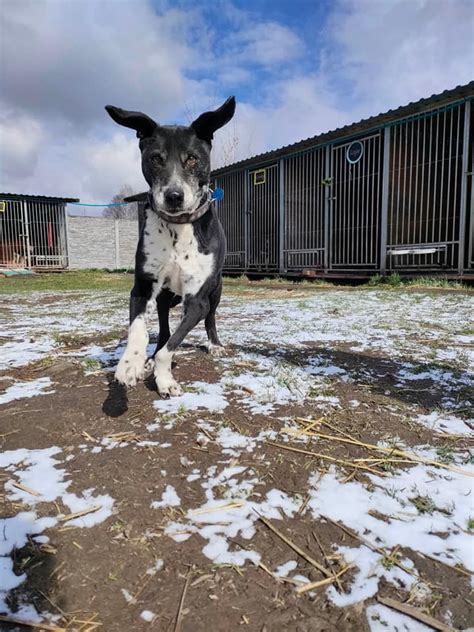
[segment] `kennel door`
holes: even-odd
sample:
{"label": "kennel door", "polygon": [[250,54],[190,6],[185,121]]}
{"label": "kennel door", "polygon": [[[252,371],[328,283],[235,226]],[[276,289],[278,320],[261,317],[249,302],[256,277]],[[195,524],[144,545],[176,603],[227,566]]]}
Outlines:
{"label": "kennel door", "polygon": [[382,143],[380,133],[363,138],[333,147],[332,154],[332,203],[329,215],[331,248],[330,265],[332,269],[351,269],[355,270],[374,269],[378,267],[382,182]]}
{"label": "kennel door", "polygon": [[249,271],[260,272],[277,272],[279,268],[279,172],[277,163],[248,172],[247,221],[247,267]]}

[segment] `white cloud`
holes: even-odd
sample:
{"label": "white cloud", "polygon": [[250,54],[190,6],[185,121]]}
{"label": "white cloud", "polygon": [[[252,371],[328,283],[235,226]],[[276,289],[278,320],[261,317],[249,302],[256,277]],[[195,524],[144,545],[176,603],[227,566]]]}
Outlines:
{"label": "white cloud", "polygon": [[[230,153],[238,160],[318,134],[470,81],[474,59],[474,17],[471,0],[458,0],[451,2],[439,0],[342,0],[336,4],[323,39],[325,44],[320,54],[318,71],[309,75],[297,74],[274,80],[265,86],[266,104],[256,107],[250,103],[240,104],[237,111],[236,130],[225,128],[216,144],[215,167],[222,165]],[[232,145],[237,146],[233,152],[225,151]]]}
{"label": "white cloud", "polygon": [[81,182],[82,191],[81,195],[85,198],[89,196],[96,200],[109,200],[113,194],[117,193],[124,184],[128,184],[136,191],[143,191],[148,188],[140,169],[140,154],[137,140],[134,134],[125,134],[117,131],[109,142],[98,141],[84,144],[81,148],[81,156],[82,168],[85,175]]}
{"label": "white cloud", "polygon": [[145,187],[135,134],[116,127],[102,108],[107,103],[144,111],[162,122],[189,122],[202,111],[218,105],[234,91],[248,96],[239,100],[235,120],[216,135],[214,164],[245,158],[316,134],[468,81],[472,76],[473,42],[472,2],[468,0],[341,0],[331,6],[331,17],[324,31],[315,32],[314,40],[325,43],[322,49],[309,40],[308,31],[299,34],[287,24],[237,8],[227,1],[219,5],[231,25],[224,37],[203,7],[188,5],[186,10],[164,2],[158,14],[151,0],[57,2],[49,0],[2,0],[0,49],[3,106],[9,117],[2,118],[2,176],[0,187],[12,191],[77,196],[86,202],[108,201],[125,182],[142,191]]}
{"label": "white cloud", "polygon": [[78,2],[63,2],[28,0],[17,1],[3,0],[2,5],[2,98],[10,106],[22,111],[38,113],[54,121],[61,119],[87,126],[104,120],[103,105],[111,103],[134,109],[144,108],[156,116],[166,117],[175,113],[178,104],[184,103],[188,95],[204,95],[200,83],[186,78],[186,70],[192,67],[194,58],[193,37],[194,24],[188,11],[170,10],[162,15],[155,14],[150,1],[142,0],[125,2],[85,0]]}
{"label": "white cloud", "polygon": [[387,0],[378,2],[374,0],[344,0],[332,15],[329,30],[331,45],[325,73],[336,80],[341,79],[350,84],[364,112],[377,113],[442,91],[470,81],[473,77],[474,57],[474,18],[472,0]]}
{"label": "white cloud", "polygon": [[302,41],[295,33],[285,26],[272,22],[253,23],[249,22],[245,27],[227,40],[226,44],[232,49],[230,56],[236,61],[244,61],[263,66],[271,66],[296,59],[304,53],[304,46]]}
{"label": "white cloud", "polygon": [[[110,139],[98,139],[92,136],[64,138],[61,143],[44,143],[34,170],[30,169],[20,169],[19,158],[14,165],[10,151],[3,162],[11,164],[11,170],[1,169],[0,190],[10,192],[16,192],[73,197],[79,197],[83,202],[98,203],[108,203],[124,184],[128,184],[136,191],[145,191],[147,186],[140,169],[140,154],[137,140],[134,134],[120,131],[116,131]],[[17,149],[17,155],[28,164],[29,159]],[[20,139],[27,138],[22,136],[23,130],[17,134]],[[20,140],[17,147],[22,147]]]}
{"label": "white cloud", "polygon": [[45,134],[39,122],[30,117],[24,115],[19,117],[3,117],[0,121],[0,144],[2,152],[2,171],[9,176],[11,175],[25,177],[30,176],[34,173]]}
{"label": "white cloud", "polygon": [[[334,104],[331,96],[317,77],[307,76],[276,83],[274,87],[276,98],[275,103],[262,107],[256,107],[248,103],[239,103],[234,123],[226,127],[216,135],[213,166],[217,167],[230,162],[243,159],[335,128],[347,122],[347,112],[339,110]],[[230,151],[230,147],[235,147],[235,151]]]}

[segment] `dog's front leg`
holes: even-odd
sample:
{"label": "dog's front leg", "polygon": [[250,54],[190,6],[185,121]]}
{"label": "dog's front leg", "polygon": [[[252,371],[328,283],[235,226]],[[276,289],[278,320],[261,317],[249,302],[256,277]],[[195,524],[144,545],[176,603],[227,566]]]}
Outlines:
{"label": "dog's front leg", "polygon": [[207,350],[211,355],[218,356],[222,355],[225,350],[218,337],[216,326],[215,313],[220,301],[222,290],[222,280],[220,280],[217,287],[210,295],[209,302],[210,300],[210,308],[205,320],[205,326],[208,338]]}
{"label": "dog's front leg", "polygon": [[134,386],[139,379],[143,379],[145,375],[145,366],[147,358],[147,347],[149,339],[146,321],[146,316],[147,306],[152,296],[153,288],[152,282],[146,281],[139,281],[136,279],[135,284],[131,292],[130,301],[130,323],[127,344],[124,354],[120,360],[115,373],[115,379],[119,382],[127,386]]}
{"label": "dog's front leg", "polygon": [[208,298],[196,296],[189,296],[184,299],[183,312],[183,317],[175,332],[170,338],[166,345],[158,351],[155,357],[155,366],[154,373],[158,391],[163,396],[174,396],[181,394],[181,388],[173,377],[171,368],[173,355],[176,349],[181,343],[185,337],[197,323],[205,317],[209,310],[209,302]]}

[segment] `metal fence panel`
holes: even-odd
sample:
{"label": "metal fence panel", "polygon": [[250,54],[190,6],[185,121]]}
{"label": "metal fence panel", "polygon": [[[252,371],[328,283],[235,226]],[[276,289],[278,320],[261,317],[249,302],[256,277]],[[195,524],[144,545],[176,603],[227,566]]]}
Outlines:
{"label": "metal fence panel", "polygon": [[245,220],[246,206],[245,201],[246,171],[237,171],[217,177],[214,182],[214,186],[224,189],[224,198],[220,201],[216,202],[216,210],[219,218],[223,226],[227,241],[227,251],[224,266],[226,270],[245,270]]}
{"label": "metal fence panel", "polygon": [[[225,189],[225,199],[217,206],[230,246],[224,269],[254,272],[303,272],[309,269],[330,273],[350,273],[446,271],[452,273],[474,270],[474,109],[470,100],[466,100],[396,121],[354,140],[344,139],[281,157],[277,163],[230,172],[217,176],[215,184]],[[356,159],[350,154],[351,145],[362,144],[363,150]]]}
{"label": "metal fence panel", "polygon": [[13,200],[4,200],[2,206],[4,210],[0,214],[0,266],[15,268],[25,268],[28,264],[28,243],[26,238],[23,203],[21,201]]}
{"label": "metal fence panel", "polygon": [[28,217],[29,238],[31,251],[31,265],[35,268],[63,268],[67,267],[66,230],[65,225],[65,204],[56,204],[39,201],[27,201],[26,205]]}
{"label": "metal fence panel", "polygon": [[330,215],[331,251],[330,268],[335,269],[353,268],[358,269],[376,269],[378,265],[378,254],[379,232],[382,185],[382,145],[380,133],[369,137],[359,139],[363,149],[360,159],[353,164],[348,159],[348,151],[353,142],[348,142],[334,147],[332,151],[332,202]]}
{"label": "metal fence panel", "polygon": [[65,205],[33,200],[10,200],[6,199],[4,211],[0,213],[0,266],[20,268],[29,267],[40,269],[61,268],[67,267],[67,251]]}
{"label": "metal fence panel", "polygon": [[466,176],[467,180],[467,203],[466,226],[465,236],[467,248],[466,249],[466,255],[465,268],[469,271],[474,270],[474,100],[470,101],[470,119],[468,157],[469,172]]}
{"label": "metal fence panel", "polygon": [[461,204],[464,115],[464,103],[451,108],[437,111],[391,125],[390,183],[389,190],[387,238],[388,268],[392,270],[455,270],[458,265]]}
{"label": "metal fence panel", "polygon": [[248,172],[247,182],[248,186],[247,207],[247,234],[248,254],[247,265],[250,271],[268,272],[278,271],[279,267],[279,174],[278,165],[274,164],[261,169]]}
{"label": "metal fence panel", "polygon": [[325,148],[319,148],[306,153],[288,157],[284,159],[284,245],[283,254],[284,262],[283,266],[285,270],[322,269],[324,265],[325,245],[325,186],[323,182],[325,178]]}

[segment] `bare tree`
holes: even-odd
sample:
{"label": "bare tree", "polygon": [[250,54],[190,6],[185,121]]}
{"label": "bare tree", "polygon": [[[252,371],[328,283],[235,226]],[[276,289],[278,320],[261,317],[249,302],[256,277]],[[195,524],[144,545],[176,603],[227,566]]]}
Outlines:
{"label": "bare tree", "polygon": [[215,152],[212,158],[212,168],[220,168],[234,163],[237,159],[237,152],[239,145],[239,133],[234,123],[232,127],[228,130],[223,139],[219,139]]}
{"label": "bare tree", "polygon": [[[119,219],[138,220],[138,205],[135,201],[126,205],[106,207],[103,212],[103,216],[108,218]],[[136,193],[129,184],[124,184],[117,194],[112,198],[111,203],[122,203],[124,198],[134,195]]]}

